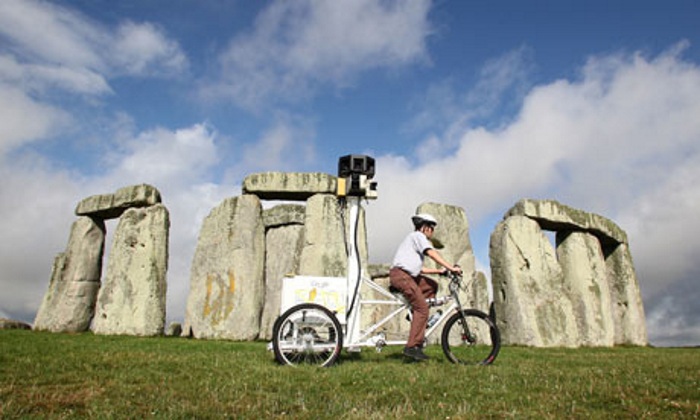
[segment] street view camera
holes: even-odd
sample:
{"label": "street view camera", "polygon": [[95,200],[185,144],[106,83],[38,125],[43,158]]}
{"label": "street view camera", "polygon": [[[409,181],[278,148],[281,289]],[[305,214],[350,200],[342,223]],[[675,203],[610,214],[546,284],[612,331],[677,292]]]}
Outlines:
{"label": "street view camera", "polygon": [[364,155],[348,155],[340,158],[338,165],[338,196],[347,196],[364,197],[368,199],[377,199],[377,183],[371,181],[375,173],[375,162],[374,158]]}

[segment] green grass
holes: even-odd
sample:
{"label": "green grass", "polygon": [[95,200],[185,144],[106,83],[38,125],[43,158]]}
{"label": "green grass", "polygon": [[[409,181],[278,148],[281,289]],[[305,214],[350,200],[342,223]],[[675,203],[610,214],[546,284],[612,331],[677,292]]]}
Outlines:
{"label": "green grass", "polygon": [[264,343],[245,343],[164,338],[148,338],[40,333],[28,331],[0,331],[0,418],[75,418],[82,417],[117,418],[216,418],[225,417],[248,418],[436,418],[443,419],[496,417],[539,418],[690,418],[700,416],[700,349],[620,348],[608,349],[537,349],[517,347],[504,347],[494,365],[487,367],[453,365],[446,360],[437,345],[426,349],[432,359],[427,363],[405,364],[401,356],[401,348],[386,348],[381,354],[367,348],[358,356],[343,355],[338,365],[328,368],[278,366]]}

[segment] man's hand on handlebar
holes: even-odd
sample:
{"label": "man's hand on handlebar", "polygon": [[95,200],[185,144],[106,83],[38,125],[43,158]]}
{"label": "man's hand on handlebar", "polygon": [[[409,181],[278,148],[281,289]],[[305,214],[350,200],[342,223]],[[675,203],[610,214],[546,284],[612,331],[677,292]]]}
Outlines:
{"label": "man's hand on handlebar", "polygon": [[440,275],[445,276],[447,276],[449,272],[450,273],[453,273],[457,275],[462,275],[463,272],[460,266],[458,265],[454,265],[452,269],[448,269],[446,266],[440,274]]}

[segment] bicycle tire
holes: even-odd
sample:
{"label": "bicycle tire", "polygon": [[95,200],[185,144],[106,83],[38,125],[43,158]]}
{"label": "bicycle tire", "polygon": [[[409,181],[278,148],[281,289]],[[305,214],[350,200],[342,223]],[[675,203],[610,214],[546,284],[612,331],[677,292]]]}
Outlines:
{"label": "bicycle tire", "polygon": [[336,316],[329,310],[321,305],[310,303],[303,303],[289,309],[275,321],[273,328],[273,348],[276,360],[281,364],[296,366],[304,364],[309,365],[317,365],[321,367],[331,366],[338,358],[342,348],[343,335],[340,324]]}
{"label": "bicycle tire", "polygon": [[[446,322],[442,331],[441,344],[445,356],[452,362],[458,364],[488,365],[494,362],[500,350],[500,333],[495,323],[487,314],[475,309],[463,310],[462,315],[458,312],[451,316]],[[467,327],[466,331],[463,325],[463,320],[466,320]]]}

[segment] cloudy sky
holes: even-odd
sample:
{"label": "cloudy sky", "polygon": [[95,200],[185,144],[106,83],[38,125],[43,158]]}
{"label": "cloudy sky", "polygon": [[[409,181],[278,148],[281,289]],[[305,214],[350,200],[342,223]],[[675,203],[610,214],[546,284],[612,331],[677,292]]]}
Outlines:
{"label": "cloudy sky", "polygon": [[53,257],[65,248],[76,203],[88,195],[110,193],[123,186],[146,182],[158,187],[171,214],[168,320],[182,321],[189,284],[189,267],[202,220],[222,199],[239,194],[242,178],[256,171],[319,171],[335,174],[338,157],[350,153],[376,157],[380,198],[368,205],[371,259],[378,263],[389,260],[398,241],[410,228],[408,217],[421,202],[433,201],[463,206],[471,224],[471,238],[481,270],[488,271],[488,236],[505,211],[521,198],[548,198],[611,218],[628,233],[645,306],[652,345],[700,345],[700,269],[695,260],[700,254],[700,5],[694,0],[649,1],[395,0],[282,1],[168,0],[1,0],[0,5],[0,257],[0,315],[31,322],[48,287]]}

